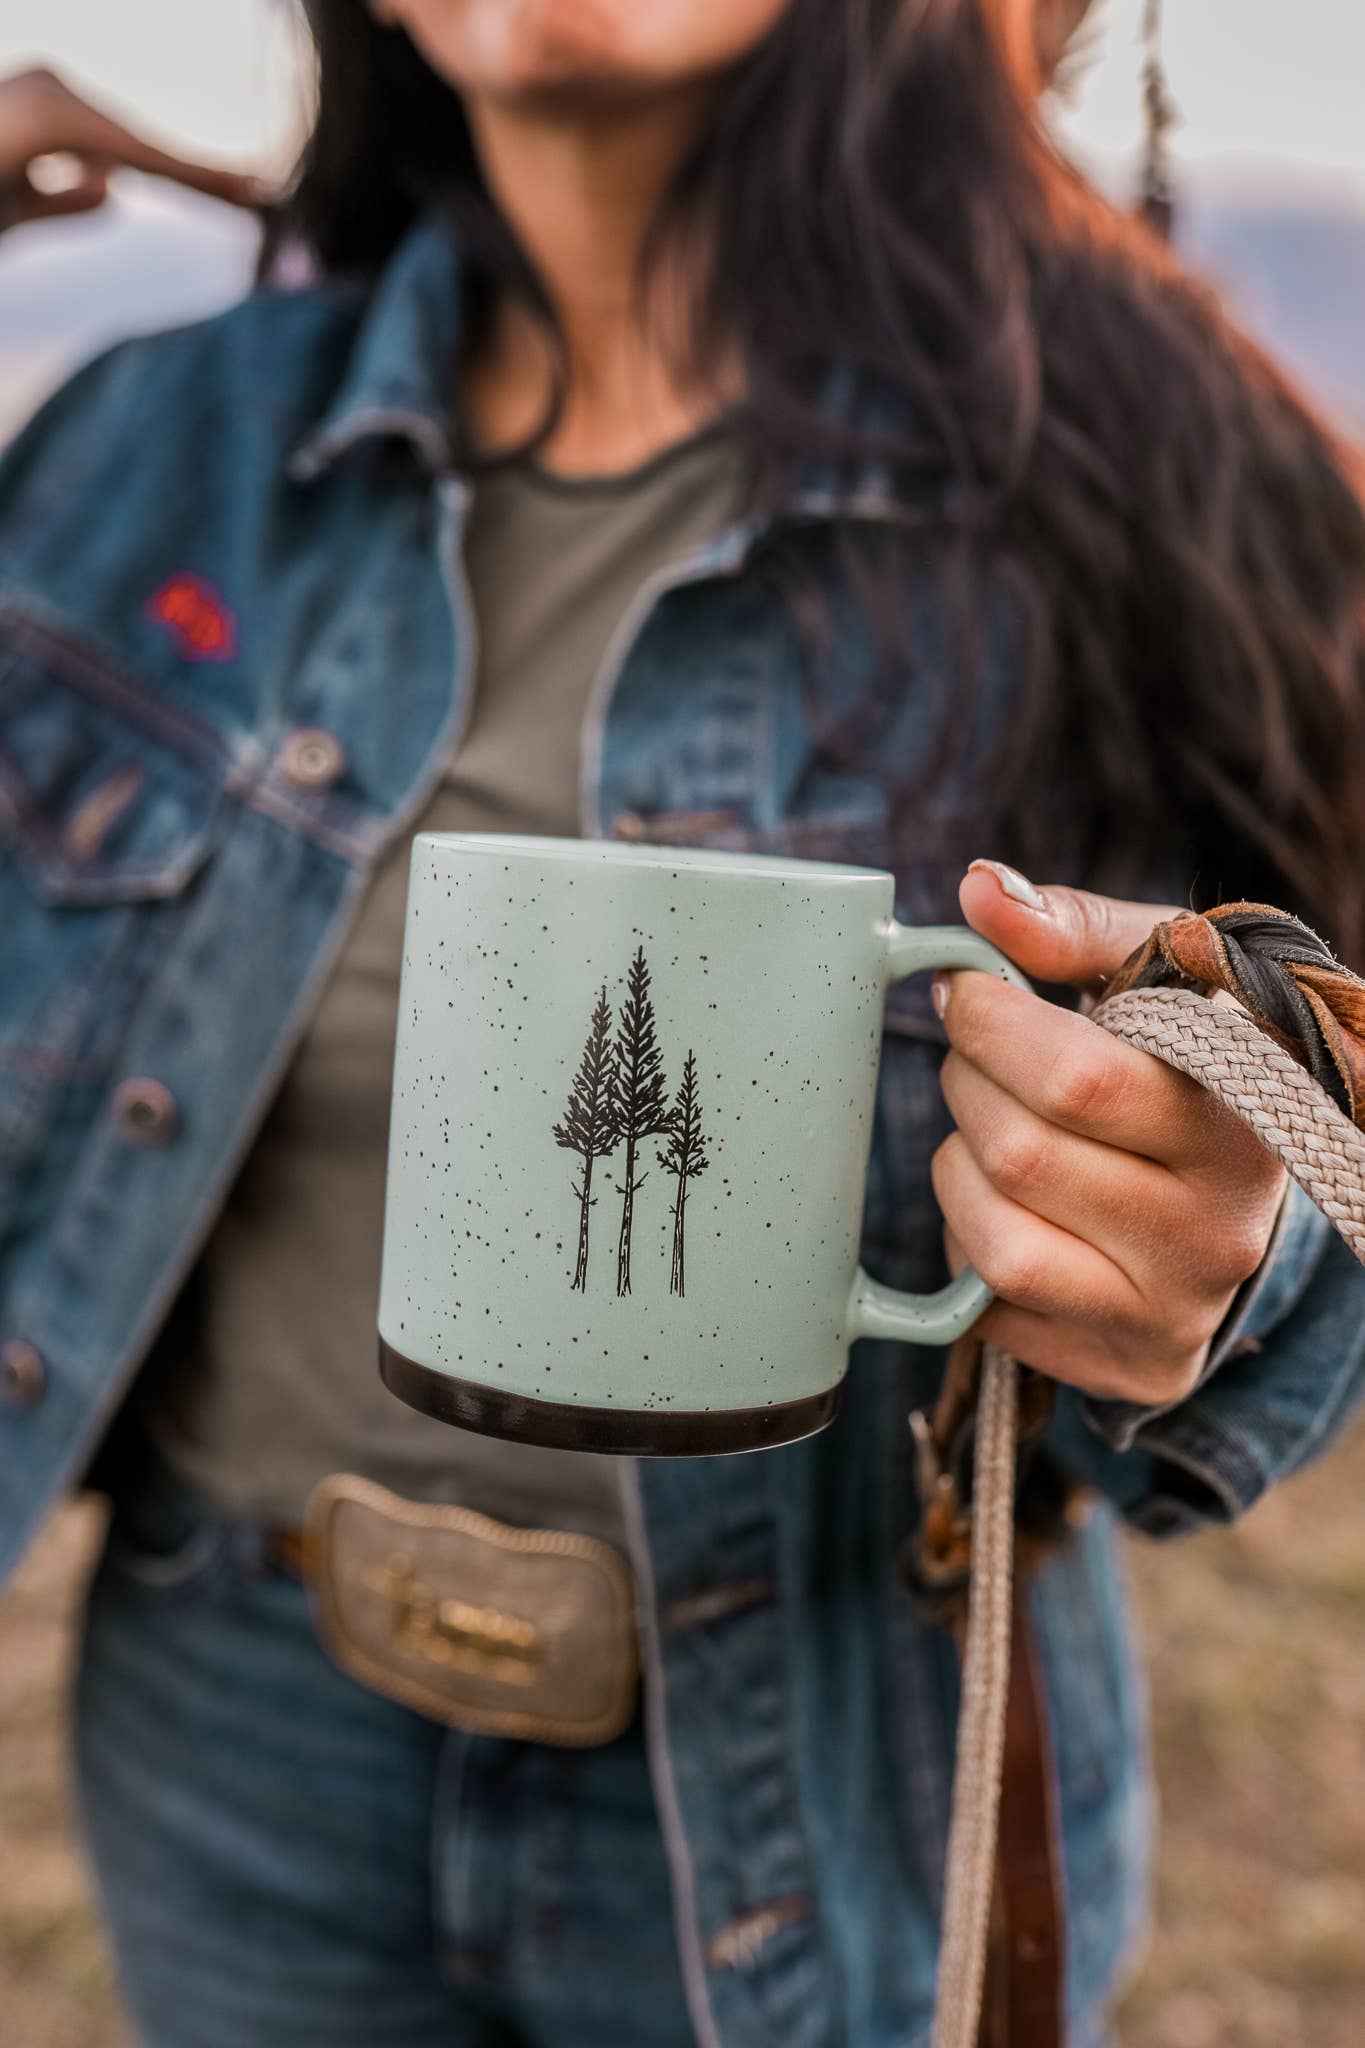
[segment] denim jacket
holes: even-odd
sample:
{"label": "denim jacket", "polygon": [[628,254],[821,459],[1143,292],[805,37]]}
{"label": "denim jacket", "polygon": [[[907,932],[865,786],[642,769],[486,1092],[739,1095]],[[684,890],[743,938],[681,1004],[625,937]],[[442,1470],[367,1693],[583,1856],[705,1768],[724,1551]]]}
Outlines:
{"label": "denim jacket", "polygon": [[[459,733],[471,683],[471,618],[459,560],[466,488],[452,467],[446,424],[460,308],[458,248],[434,220],[414,229],[373,289],[346,280],[257,294],[208,324],[122,344],[77,374],[12,446],[0,472],[0,1546],[11,1560],[57,1491],[77,1480],[214,1221],[352,922],[370,864],[421,809]],[[904,2048],[925,2034],[932,1993],[957,1688],[954,1646],[919,1616],[896,1565],[916,1508],[906,1410],[933,1390],[939,1354],[870,1342],[855,1351],[842,1418],[821,1437],[758,1457],[642,1463],[629,1474],[633,1560],[642,1593],[652,1757],[695,2029],[704,2048]],[[1068,2000],[1078,2043],[1086,2041],[1144,1916],[1147,1808],[1142,1698],[1126,1621],[1117,1531],[1123,1518],[1159,1534],[1233,1516],[1326,1443],[1347,1414],[1361,1379],[1365,1277],[1305,1200],[1290,1196],[1271,1254],[1230,1315],[1197,1391],[1164,1411],[1062,1396],[1051,1445],[1100,1489],[1099,1505],[1031,1588],[1053,1728],[1069,1907]],[[642,590],[596,683],[583,753],[582,832],[891,864],[885,791],[823,756],[791,619],[761,561],[765,527],[751,519]],[[942,1037],[920,981],[891,996],[864,1221],[863,1259],[886,1282],[928,1288],[944,1277],[927,1162],[948,1127],[936,1080]],[[779,514],[836,612],[834,696],[854,700],[871,657],[837,578],[836,522],[906,516],[875,474],[839,491],[812,473]],[[948,786],[897,850],[898,912],[910,921],[954,921],[958,867]],[[926,731],[945,633],[928,591],[907,590],[907,681],[886,746],[910,763]],[[1009,702],[1009,631],[990,621],[994,716]]]}

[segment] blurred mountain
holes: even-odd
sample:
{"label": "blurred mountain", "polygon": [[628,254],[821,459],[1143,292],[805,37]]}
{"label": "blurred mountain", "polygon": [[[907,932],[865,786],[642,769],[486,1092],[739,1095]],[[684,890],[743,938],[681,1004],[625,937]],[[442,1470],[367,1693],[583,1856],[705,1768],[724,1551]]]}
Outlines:
{"label": "blurred mountain", "polygon": [[1216,280],[1233,315],[1265,341],[1330,406],[1341,411],[1357,426],[1365,426],[1365,203],[1350,194],[1290,201],[1195,192],[1187,205],[1179,239],[1186,258]]}
{"label": "blurred mountain", "polygon": [[[122,173],[118,199],[94,217],[17,230],[0,240],[0,440],[11,431],[68,368],[120,335],[200,318],[229,303],[249,286],[256,243],[255,223],[207,200]],[[1187,179],[1182,198],[1181,245],[1187,259],[1213,277],[1233,311],[1335,409],[1365,428],[1365,197],[1348,185],[1297,183],[1289,194],[1265,190],[1263,168],[1256,187],[1243,178],[1215,185]]]}
{"label": "blurred mountain", "polygon": [[258,237],[255,222],[218,203],[121,172],[116,196],[96,214],[17,228],[0,239],[0,442],[12,432],[68,370],[118,338],[203,318],[233,302],[249,287]]}

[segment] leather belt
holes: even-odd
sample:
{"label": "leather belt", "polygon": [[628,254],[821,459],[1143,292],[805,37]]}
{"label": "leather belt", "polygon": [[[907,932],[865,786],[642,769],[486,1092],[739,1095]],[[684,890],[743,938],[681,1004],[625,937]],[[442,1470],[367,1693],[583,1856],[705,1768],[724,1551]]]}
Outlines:
{"label": "leather belt", "polygon": [[469,1732],[567,1746],[602,1745],[623,1732],[635,1714],[639,1677],[633,1578],[622,1556],[610,1545],[579,1533],[508,1526],[467,1509],[411,1503],[360,1477],[339,1473],[322,1480],[311,1495],[302,1529],[273,1529],[265,1542],[268,1563],[304,1581],[319,1637],[335,1662],[367,1687],[431,1718]]}

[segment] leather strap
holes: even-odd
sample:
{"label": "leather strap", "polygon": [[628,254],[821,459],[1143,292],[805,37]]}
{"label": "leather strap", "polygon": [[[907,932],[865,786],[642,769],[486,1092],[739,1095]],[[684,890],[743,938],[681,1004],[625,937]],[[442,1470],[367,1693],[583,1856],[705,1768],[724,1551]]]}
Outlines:
{"label": "leather strap", "polygon": [[307,1541],[303,1529],[294,1527],[275,1527],[266,1531],[263,1548],[264,1559],[270,1568],[290,1577],[304,1579],[308,1553]]}
{"label": "leather strap", "polygon": [[[1028,1606],[1028,1566],[1046,1556],[1075,1518],[1076,1494],[1063,1488],[1031,1529],[1026,1486],[1022,1486],[1011,1619],[1011,1645],[989,1950],[980,2031],[981,2048],[1062,2048],[1064,2001],[1064,1896],[1051,1736]],[[921,1523],[904,1560],[906,1577],[927,1614],[948,1626],[962,1654],[972,1547],[971,1473],[974,1425],[981,1366],[981,1342],[969,1332],[951,1347],[934,1412],[911,1417],[918,1452]],[[1027,1462],[1050,1417],[1056,1387],[1045,1376],[1025,1371],[1021,1378],[1019,1436],[1022,1457]]]}
{"label": "leather strap", "polygon": [[1013,1604],[1011,1658],[997,1846],[996,1881],[981,2034],[982,2048],[1060,2048],[1063,2041],[1064,1941],[1063,1889],[1053,1754],[1025,1588],[1016,1585]]}
{"label": "leather strap", "polygon": [[1105,1000],[1131,990],[1170,988],[1223,991],[1235,998],[1258,1026],[1305,1068],[1333,1102],[1358,1128],[1365,1129],[1365,981],[1343,966],[1311,928],[1274,906],[1232,901],[1202,914],[1188,913],[1156,925],[1144,944],[1130,955],[1105,985]]}

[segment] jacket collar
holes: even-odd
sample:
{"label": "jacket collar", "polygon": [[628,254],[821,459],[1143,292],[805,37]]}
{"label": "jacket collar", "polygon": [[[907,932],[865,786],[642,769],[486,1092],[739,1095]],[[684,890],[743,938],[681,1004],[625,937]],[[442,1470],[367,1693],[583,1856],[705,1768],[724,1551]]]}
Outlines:
{"label": "jacket collar", "polygon": [[370,296],[342,379],[322,417],[311,427],[290,458],[290,475],[303,482],[322,475],[355,445],[379,437],[402,437],[432,474],[450,467],[453,457],[451,418],[452,379],[463,327],[463,260],[453,222],[435,211],[422,218],[408,232],[384,268]]}
{"label": "jacket collar", "polygon": [[[454,464],[452,419],[453,377],[464,324],[464,263],[456,226],[449,217],[433,210],[410,229],[383,270],[370,295],[348,363],[330,403],[293,452],[288,469],[298,482],[323,475],[354,446],[380,438],[405,438],[425,470],[436,476]],[[852,472],[822,456],[804,463],[779,510],[783,518],[813,521],[847,518],[886,524],[920,525],[931,510],[941,516],[950,509],[951,487],[927,476],[909,490],[896,484],[885,461],[867,459]],[[824,408],[831,419],[886,424],[905,408],[900,395],[867,398],[845,368],[835,366],[828,379]],[[750,539],[764,521],[748,525]]]}

